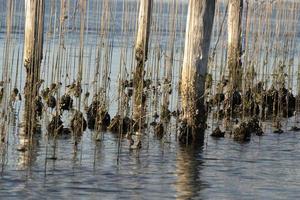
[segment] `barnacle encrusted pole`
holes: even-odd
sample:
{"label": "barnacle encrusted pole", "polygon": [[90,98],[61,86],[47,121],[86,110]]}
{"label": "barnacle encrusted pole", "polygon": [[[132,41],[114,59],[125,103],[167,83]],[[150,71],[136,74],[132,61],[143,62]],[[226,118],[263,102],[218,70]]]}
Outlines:
{"label": "barnacle encrusted pole", "polygon": [[[203,139],[207,115],[206,114],[205,106],[204,102],[205,82],[207,70],[210,43],[212,31],[215,9],[215,0],[190,0],[188,9],[187,24],[185,40],[185,46],[183,63],[182,74],[181,88],[182,108],[183,112],[182,116],[182,121],[186,123],[186,134],[181,134],[179,140],[187,142],[195,142],[199,139]],[[183,138],[187,138],[190,140],[187,141]]]}
{"label": "barnacle encrusted pole", "polygon": [[26,81],[24,91],[25,89],[25,133],[27,134],[35,130],[36,126],[35,102],[38,95],[38,91],[40,86],[40,68],[43,55],[43,42],[44,22],[44,18],[45,0],[25,0],[25,30],[24,53],[24,64],[26,71]]}
{"label": "barnacle encrusted pole", "polygon": [[227,64],[229,71],[229,78],[233,89],[241,89],[242,85],[242,74],[241,63],[240,59],[242,51],[241,50],[242,46],[241,45],[241,30],[242,18],[243,4],[243,0],[229,0],[228,15],[228,47],[227,60]]}
{"label": "barnacle encrusted pole", "polygon": [[142,118],[144,111],[143,92],[144,70],[144,66],[146,59],[147,61],[148,47],[149,37],[150,33],[151,17],[152,6],[153,0],[140,0],[140,7],[139,14],[137,35],[135,47],[135,58],[137,63],[136,66],[133,79],[134,92],[133,105],[133,118],[137,121]]}

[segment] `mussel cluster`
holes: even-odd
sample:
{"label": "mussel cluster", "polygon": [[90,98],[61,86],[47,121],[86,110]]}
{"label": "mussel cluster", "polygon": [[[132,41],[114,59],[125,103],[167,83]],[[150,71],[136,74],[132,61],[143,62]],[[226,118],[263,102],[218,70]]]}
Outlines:
{"label": "mussel cluster", "polygon": [[289,117],[293,116],[296,108],[296,97],[289,90],[283,87],[276,89],[272,85],[268,90],[264,90],[261,83],[260,83],[252,88],[250,88],[243,93],[237,90],[231,91],[226,92],[228,93],[219,93],[215,94],[213,98],[207,103],[210,108],[219,106],[218,115],[220,118],[234,116],[238,117],[242,115],[247,116],[259,115],[262,118],[266,119],[277,116],[284,117]]}
{"label": "mussel cluster", "polygon": [[94,129],[100,129],[98,128],[105,130],[110,124],[110,120],[111,120],[110,116],[106,107],[102,105],[100,101],[94,100],[88,108],[87,112],[87,116],[88,128],[93,130]]}
{"label": "mussel cluster", "polygon": [[255,118],[249,119],[251,120],[241,122],[232,132],[233,138],[236,141],[243,142],[250,141],[251,137],[251,134],[255,134],[259,136],[263,135],[263,132],[259,124],[259,121]]}

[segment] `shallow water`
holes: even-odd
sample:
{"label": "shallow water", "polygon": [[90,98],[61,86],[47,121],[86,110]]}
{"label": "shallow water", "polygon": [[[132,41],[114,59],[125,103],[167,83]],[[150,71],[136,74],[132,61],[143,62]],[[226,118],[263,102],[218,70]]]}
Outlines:
{"label": "shallow water", "polygon": [[181,147],[177,145],[174,136],[166,137],[161,141],[154,138],[151,131],[146,132],[141,150],[128,150],[128,140],[122,140],[122,148],[118,157],[118,139],[114,134],[104,133],[103,142],[96,142],[93,138],[94,133],[87,131],[84,135],[78,149],[74,150],[72,139],[57,139],[55,156],[53,149],[53,141],[49,140],[47,145],[47,137],[42,134],[37,140],[32,150],[30,163],[24,152],[17,151],[18,146],[23,140],[16,134],[11,134],[7,150],[6,158],[2,157],[2,175],[0,181],[0,197],[4,199],[16,198],[35,199],[45,198],[74,199],[198,199],[299,199],[300,175],[300,133],[292,132],[286,132],[280,135],[266,132],[266,135],[261,137],[253,136],[251,142],[242,144],[235,142],[230,138],[216,140],[207,135],[203,145],[188,147]]}

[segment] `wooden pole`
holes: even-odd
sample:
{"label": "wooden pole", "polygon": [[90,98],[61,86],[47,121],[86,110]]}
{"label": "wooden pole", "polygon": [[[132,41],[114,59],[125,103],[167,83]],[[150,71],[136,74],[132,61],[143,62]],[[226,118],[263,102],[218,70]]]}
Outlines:
{"label": "wooden pole", "polygon": [[6,31],[5,50],[3,56],[4,54],[4,60],[2,70],[1,80],[3,80],[0,84],[0,129],[0,135],[4,135],[6,127],[5,123],[7,116],[8,94],[9,78],[10,80],[9,73],[9,61],[11,45],[11,35],[12,23],[13,7],[13,2],[12,0],[8,0],[6,3]]}
{"label": "wooden pole", "polygon": [[243,0],[229,0],[228,17],[228,47],[227,60],[227,64],[229,71],[229,79],[231,83],[232,89],[234,90],[238,89],[239,91],[242,87],[242,76],[241,61],[240,59],[242,51],[241,50],[242,47],[241,42],[241,30],[242,18],[243,4]]}
{"label": "wooden pole", "polygon": [[141,119],[143,115],[144,111],[143,92],[144,70],[144,66],[145,62],[147,59],[148,49],[148,45],[150,32],[151,18],[152,4],[153,0],[141,0],[140,2],[139,19],[138,29],[135,47],[135,58],[137,62],[137,65],[135,69],[133,80],[134,87],[133,110],[133,118],[137,121]]}
{"label": "wooden pole", "polygon": [[24,65],[27,73],[26,78],[25,89],[25,131],[27,134],[33,131],[36,127],[35,120],[36,122],[35,106],[35,102],[38,95],[40,84],[38,84],[40,81],[40,67],[43,55],[43,42],[44,20],[44,14],[45,4],[44,0],[25,0],[25,30],[24,53]]}
{"label": "wooden pole", "polygon": [[177,19],[176,21],[177,11],[177,4],[176,0],[173,0],[170,4],[170,14],[169,21],[170,19],[169,32],[169,36],[166,53],[165,59],[164,78],[163,87],[162,102],[161,115],[161,119],[165,121],[164,117],[169,117],[164,114],[169,111],[168,110],[170,102],[170,92],[172,88],[171,86],[172,80],[172,70],[174,62],[173,63],[174,55],[174,49],[176,34],[176,25]]}
{"label": "wooden pole", "polygon": [[80,39],[79,60],[79,67],[77,80],[78,84],[81,84],[83,73],[83,67],[84,47],[84,38],[85,28],[86,10],[86,0],[80,0],[80,5],[79,3],[80,9]]}
{"label": "wooden pole", "polygon": [[185,45],[182,73],[181,89],[182,105],[183,114],[182,117],[191,131],[193,140],[203,138],[206,120],[206,112],[204,102],[205,82],[207,70],[210,42],[213,24],[215,8],[215,0],[189,0],[187,23]]}

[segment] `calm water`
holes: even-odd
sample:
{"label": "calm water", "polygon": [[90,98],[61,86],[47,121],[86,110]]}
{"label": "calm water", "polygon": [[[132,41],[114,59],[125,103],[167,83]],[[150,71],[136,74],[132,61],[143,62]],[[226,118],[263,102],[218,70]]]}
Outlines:
{"label": "calm water", "polygon": [[[181,147],[177,144],[175,126],[170,131],[162,141],[155,138],[151,129],[146,130],[143,140],[142,149],[138,151],[128,149],[128,140],[122,139],[120,152],[118,148],[118,136],[105,131],[102,141],[96,142],[94,138],[96,133],[88,130],[84,134],[77,148],[74,147],[72,138],[61,138],[56,141],[47,138],[45,127],[47,116],[42,122],[42,131],[33,140],[32,148],[25,152],[20,151],[28,146],[19,125],[21,118],[20,104],[16,104],[14,112],[20,115],[10,117],[10,125],[7,144],[0,143],[1,176],[0,181],[0,199],[143,199],[269,199],[299,199],[300,177],[300,133],[288,131],[291,126],[300,126],[298,117],[283,122],[285,133],[279,135],[271,133],[270,124],[264,124],[265,135],[261,137],[253,136],[251,142],[242,144],[234,142],[230,137],[216,140],[209,136],[213,129],[208,129],[205,138],[204,144],[190,147]],[[116,84],[122,40],[121,36],[111,35],[114,39],[114,48],[112,64],[112,70],[111,95],[115,97]],[[88,63],[89,48],[94,45],[97,40],[96,35],[92,29],[96,23],[96,19],[89,20],[91,30],[86,41],[85,63]],[[5,38],[5,24],[4,15],[5,7],[0,6],[1,17],[0,42],[0,64],[2,64]],[[48,41],[52,49],[50,58],[45,58],[43,68],[53,64],[51,56],[55,54],[57,49],[57,38],[54,37]],[[66,44],[67,49],[77,48],[78,33],[70,32]],[[23,45],[23,32],[14,34],[13,46],[17,49]],[[182,38],[177,41],[176,57],[180,57]],[[117,103],[114,99],[111,104],[111,115],[115,115]],[[18,83],[22,89],[24,74],[18,76]],[[91,82],[86,76],[84,90],[90,86]],[[95,48],[92,52],[92,66],[95,66]],[[46,70],[42,70],[42,77],[47,78]],[[71,58],[76,57],[76,52],[71,52]],[[4,0],[0,0],[0,4],[4,6]],[[161,41],[165,42],[166,38],[162,37]],[[120,22],[115,26],[120,28]],[[176,61],[175,66],[181,63]],[[15,69],[11,69],[14,75]],[[153,49],[155,44],[151,44]],[[2,78],[2,68],[0,68]],[[49,79],[44,79],[49,83]],[[300,40],[299,34],[297,40]]]}
{"label": "calm water", "polygon": [[112,133],[104,133],[104,142],[94,142],[93,133],[88,131],[84,134],[81,145],[75,150],[71,139],[61,139],[57,140],[55,156],[52,140],[47,146],[46,137],[42,134],[34,143],[30,161],[26,158],[26,153],[17,151],[18,145],[23,143],[21,136],[16,134],[11,135],[6,157],[2,157],[2,175],[0,181],[0,197],[4,199],[24,198],[29,199],[52,198],[68,199],[198,199],[298,199],[300,183],[300,133],[288,132],[281,135],[266,132],[266,136],[260,137],[253,136],[251,143],[239,144],[228,138],[217,140],[207,136],[203,145],[188,147],[179,147],[173,136],[167,137],[162,141],[156,140],[150,132],[146,133],[141,151],[129,150],[127,140],[123,141],[118,162],[118,139]]}

